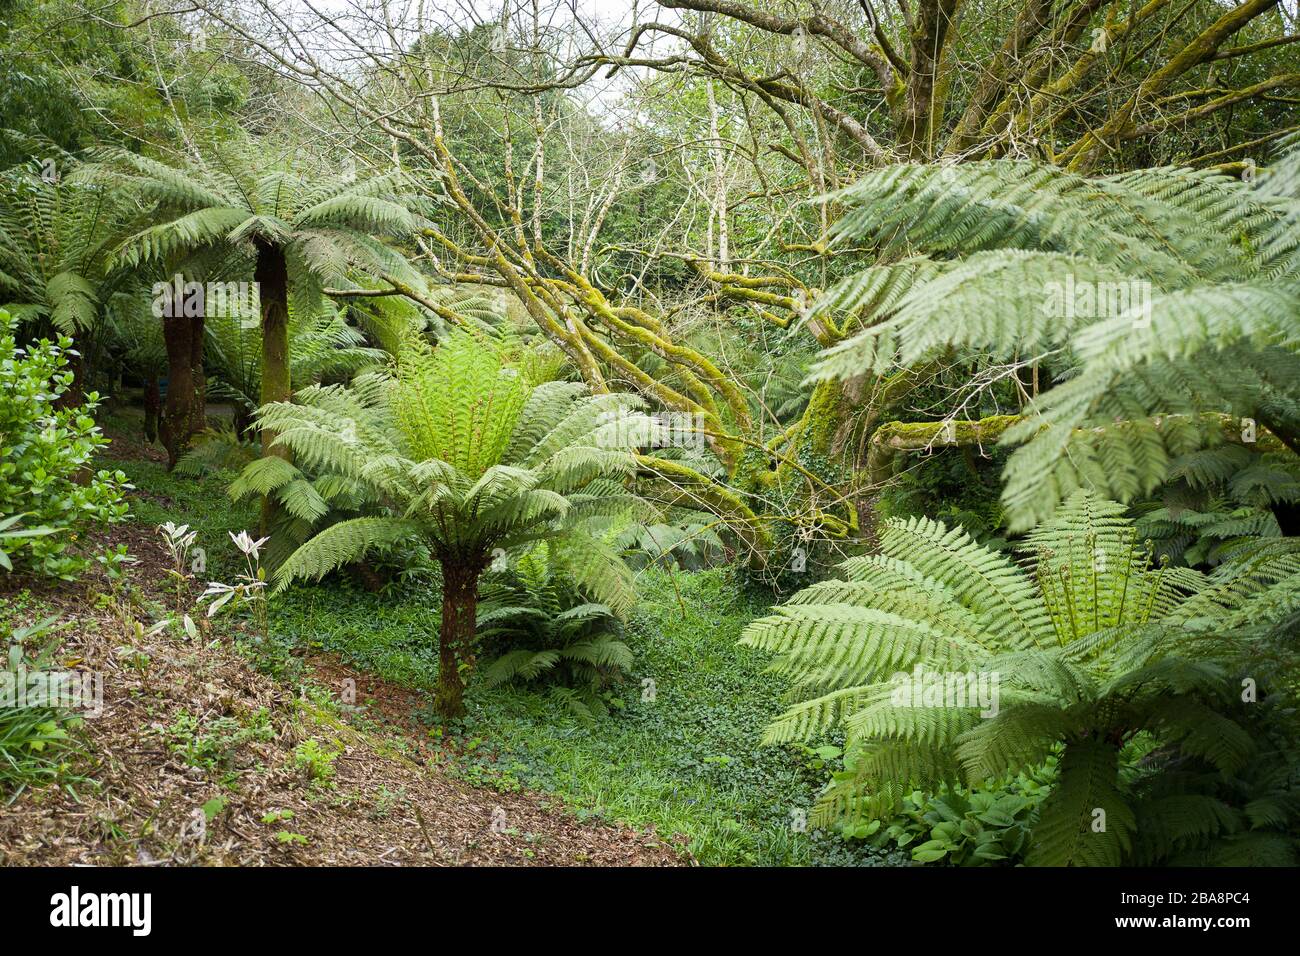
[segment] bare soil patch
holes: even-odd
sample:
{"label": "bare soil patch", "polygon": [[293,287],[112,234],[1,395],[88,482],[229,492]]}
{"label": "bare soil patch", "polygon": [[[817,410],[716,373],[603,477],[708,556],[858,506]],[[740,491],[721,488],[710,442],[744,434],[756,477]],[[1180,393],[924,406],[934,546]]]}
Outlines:
{"label": "bare soil patch", "polygon": [[[259,672],[233,646],[233,634],[220,623],[195,639],[176,631],[140,635],[133,618],[151,623],[144,610],[149,601],[166,601],[159,588],[170,562],[153,529],[129,523],[112,529],[101,543],[125,542],[138,562],[129,573],[136,597],[116,605],[103,598],[108,582],[96,572],[73,584],[10,575],[0,579],[0,606],[27,592],[20,620],[57,613],[61,622],[59,656],[64,665],[103,674],[103,715],[87,719],[76,734],[83,749],[72,767],[79,781],[24,792],[0,811],[0,865],[543,865],[656,866],[689,864],[683,851],[652,832],[580,821],[540,793],[501,793],[468,785],[438,765],[449,755],[421,737],[352,726],[342,712],[298,696],[288,687]],[[402,723],[420,696],[357,672],[324,655],[307,661],[323,687],[356,681],[358,700],[368,699],[385,725]],[[328,779],[315,779],[297,756],[304,745],[335,754]]]}

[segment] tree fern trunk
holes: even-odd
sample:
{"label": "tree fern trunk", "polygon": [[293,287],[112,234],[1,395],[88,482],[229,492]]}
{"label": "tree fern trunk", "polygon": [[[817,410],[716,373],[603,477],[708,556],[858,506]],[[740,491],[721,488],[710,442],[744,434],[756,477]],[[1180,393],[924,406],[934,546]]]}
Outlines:
{"label": "tree fern trunk", "polygon": [[206,427],[204,379],[202,361],[204,329],[204,317],[179,315],[163,317],[163,333],[168,363],[168,387],[160,424],[160,436],[168,455],[168,468],[172,468],[187,448],[192,436]]}
{"label": "tree fern trunk", "polygon": [[[287,266],[282,248],[274,245],[259,243],[254,277],[258,285],[261,307],[261,329],[262,333],[260,402],[264,405],[273,402],[289,401],[291,397],[289,363]],[[264,429],[262,433],[262,452],[264,456],[275,455],[289,460],[291,456],[287,449],[273,447],[274,434]],[[264,497],[262,503],[261,534],[268,535],[275,508],[271,497]]]}
{"label": "tree fern trunk", "polygon": [[146,442],[151,443],[157,440],[159,431],[159,422],[161,403],[161,395],[158,377],[155,373],[146,377],[143,397],[144,417],[143,436]]}
{"label": "tree fern trunk", "polygon": [[445,720],[460,718],[465,712],[463,700],[464,683],[459,666],[470,659],[476,629],[477,583],[480,571],[476,566],[443,562],[443,593],[439,674],[435,710]]}

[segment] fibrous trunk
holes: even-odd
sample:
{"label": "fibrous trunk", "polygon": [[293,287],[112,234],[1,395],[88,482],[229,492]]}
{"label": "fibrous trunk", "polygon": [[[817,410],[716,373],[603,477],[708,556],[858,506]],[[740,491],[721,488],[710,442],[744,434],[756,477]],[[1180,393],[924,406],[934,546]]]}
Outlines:
{"label": "fibrous trunk", "polygon": [[160,436],[168,455],[168,468],[173,468],[180,457],[188,448],[192,436],[206,428],[205,405],[205,383],[202,360],[204,332],[203,316],[176,315],[163,317],[163,333],[168,363],[168,385],[160,426]]}
{"label": "fibrous trunk", "polygon": [[[254,278],[258,286],[261,305],[261,404],[290,401],[291,396],[289,365],[287,266],[282,248],[273,244],[259,243]],[[275,455],[289,460],[291,456],[287,448],[273,446],[274,434],[264,428],[261,436],[263,456]],[[262,503],[261,529],[263,534],[268,534],[274,513],[274,502],[267,496]]]}
{"label": "fibrous trunk", "polygon": [[458,718],[464,715],[464,680],[460,669],[462,663],[468,663],[471,658],[476,625],[477,587],[479,571],[476,567],[443,562],[443,594],[439,675],[435,708],[439,716],[446,720]]}
{"label": "fibrous trunk", "polygon": [[236,437],[239,441],[250,441],[254,437],[253,412],[241,405],[236,407],[233,417],[233,426]]}

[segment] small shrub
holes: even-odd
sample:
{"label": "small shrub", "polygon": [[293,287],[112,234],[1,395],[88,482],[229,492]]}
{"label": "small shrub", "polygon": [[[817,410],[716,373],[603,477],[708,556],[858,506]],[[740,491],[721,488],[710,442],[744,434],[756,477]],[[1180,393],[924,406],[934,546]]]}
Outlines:
{"label": "small shrub", "polygon": [[927,795],[917,791],[903,798],[900,812],[886,819],[851,824],[843,828],[844,837],[866,839],[870,845],[883,849],[894,847],[907,851],[915,862],[967,866],[1023,864],[1039,806],[1050,791],[1050,780],[1054,775],[1055,761],[1053,757],[1041,772],[1019,775],[1007,785],[976,788],[944,787],[939,794]]}
{"label": "small shrub", "polygon": [[478,613],[479,637],[486,651],[499,653],[484,673],[486,685],[545,683],[581,720],[609,712],[602,693],[623,679],[632,666],[632,651],[622,639],[622,624],[609,606],[587,600],[571,574],[559,566],[547,544],[542,543],[521,555],[510,569],[489,577]]}
{"label": "small shrub", "polygon": [[89,560],[73,552],[70,547],[89,525],[123,520],[129,511],[122,495],[129,487],[124,472],[101,470],[87,481],[82,476],[97,450],[108,443],[89,414],[97,407],[98,395],[89,392],[85,406],[56,410],[55,403],[73,383],[73,373],[66,370],[72,340],[63,336],[56,344],[44,339],[27,348],[18,347],[15,335],[16,323],[5,313],[0,311],[0,518],[9,519],[0,549],[0,565],[25,568],[71,580],[87,566]]}

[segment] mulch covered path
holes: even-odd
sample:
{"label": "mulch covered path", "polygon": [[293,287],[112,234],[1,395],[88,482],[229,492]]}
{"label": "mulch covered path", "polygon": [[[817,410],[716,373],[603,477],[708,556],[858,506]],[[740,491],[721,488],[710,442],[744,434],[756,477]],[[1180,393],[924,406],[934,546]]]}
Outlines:
{"label": "mulch covered path", "polygon": [[[167,632],[142,637],[114,605],[96,597],[109,589],[102,576],[92,573],[73,585],[8,575],[0,578],[0,606],[27,589],[62,620],[59,655],[66,665],[103,674],[103,715],[85,721],[79,733],[84,751],[73,766],[82,781],[24,792],[8,806],[0,802],[0,865],[551,865],[644,866],[690,865],[684,850],[652,832],[579,821],[543,795],[482,790],[452,777],[438,767],[427,739],[362,730],[295,696],[293,689],[255,671],[218,628],[193,640]],[[177,749],[187,739],[174,728],[187,717],[199,717],[197,735],[221,717],[225,728],[260,727],[261,733],[230,748],[212,768],[194,767]],[[105,541],[125,541],[138,562],[130,572],[133,584],[155,598],[169,562],[153,529],[129,524],[112,529]],[[349,669],[330,659],[315,657],[309,662],[323,686],[340,687],[347,676],[357,681],[358,699],[378,698],[384,711],[419,696]],[[313,782],[294,760],[294,747],[310,737],[338,754],[330,780]]]}

